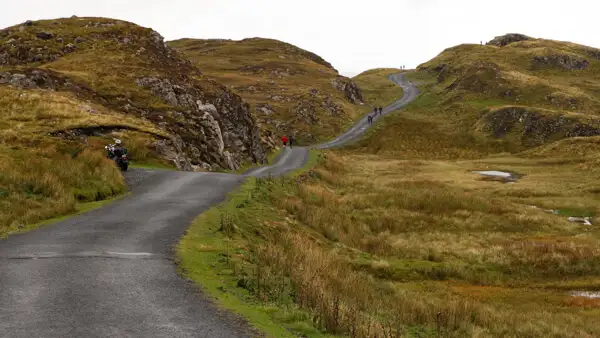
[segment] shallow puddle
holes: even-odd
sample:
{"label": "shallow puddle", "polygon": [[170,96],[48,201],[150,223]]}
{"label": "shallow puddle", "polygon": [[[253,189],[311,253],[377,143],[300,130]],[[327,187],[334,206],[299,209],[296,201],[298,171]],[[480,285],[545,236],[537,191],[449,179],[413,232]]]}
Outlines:
{"label": "shallow puddle", "polygon": [[503,181],[509,183],[513,183],[520,177],[508,172],[494,170],[490,170],[492,171],[476,171],[472,172],[486,177],[493,178],[501,179]]}

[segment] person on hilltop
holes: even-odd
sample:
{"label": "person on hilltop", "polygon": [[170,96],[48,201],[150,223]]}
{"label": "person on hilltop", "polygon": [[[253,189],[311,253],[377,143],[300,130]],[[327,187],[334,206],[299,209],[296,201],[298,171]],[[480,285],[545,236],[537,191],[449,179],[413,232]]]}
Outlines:
{"label": "person on hilltop", "polygon": [[283,147],[285,148],[288,142],[288,138],[284,135],[283,134],[281,141],[282,139]]}

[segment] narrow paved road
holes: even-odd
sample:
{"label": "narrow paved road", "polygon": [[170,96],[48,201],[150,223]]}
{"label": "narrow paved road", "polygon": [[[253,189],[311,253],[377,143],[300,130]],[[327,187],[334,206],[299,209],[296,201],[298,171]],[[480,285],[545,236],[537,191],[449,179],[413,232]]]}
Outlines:
{"label": "narrow paved road", "polygon": [[[299,147],[283,151],[274,165],[252,169],[240,176],[231,174],[133,170],[127,173],[127,179],[132,188],[132,194],[103,208],[27,233],[11,236],[0,243],[0,337],[244,337],[252,335],[247,325],[239,318],[219,310],[190,283],[180,277],[172,260],[172,249],[194,218],[204,211],[221,201],[248,176],[279,175],[301,167],[307,162],[308,148]],[[418,90],[400,75],[392,75],[391,79],[404,89],[404,97],[385,109],[386,114],[403,107],[418,95]],[[327,143],[317,146],[321,149],[339,146],[359,137],[368,127],[365,117],[346,133]]]}

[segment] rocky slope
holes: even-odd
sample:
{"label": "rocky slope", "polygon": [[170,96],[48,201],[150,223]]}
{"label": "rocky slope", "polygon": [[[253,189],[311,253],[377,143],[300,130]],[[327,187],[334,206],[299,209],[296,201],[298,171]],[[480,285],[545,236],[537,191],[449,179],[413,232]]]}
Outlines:
{"label": "rocky slope", "polygon": [[110,19],[73,17],[66,19],[27,22],[0,30],[0,144],[0,235],[20,229],[29,224],[77,210],[81,202],[99,201],[124,191],[125,185],[119,172],[105,156],[103,147],[115,137],[123,139],[133,163],[174,167],[184,170],[210,170],[237,169],[245,162],[263,162],[265,157],[258,126],[247,103],[224,86],[204,76],[196,66],[166,45],[160,33],[131,23]]}
{"label": "rocky slope", "polygon": [[[203,76],[196,67],[165,44],[161,35],[155,31],[118,20],[74,17],[69,19],[29,22],[0,31],[0,84],[15,90],[31,90],[54,91],[76,96],[82,105],[89,102],[107,107],[113,112],[136,119],[135,124],[153,125],[159,132],[149,135],[146,144],[156,156],[172,163],[182,170],[207,169],[236,169],[245,161],[262,162],[264,157],[257,126],[250,112],[250,108],[240,97],[216,82]],[[59,135],[96,133],[104,135],[108,130],[137,129],[133,126],[121,129],[119,118],[111,119],[109,125],[72,125],[57,118],[54,127],[43,130]]]}
{"label": "rocky slope", "polygon": [[510,34],[505,36],[497,37],[486,45],[462,45],[447,49],[432,60],[419,66],[419,71],[435,78],[428,88],[428,93],[438,101],[436,110],[450,123],[454,122],[469,126],[469,130],[475,130],[493,138],[497,138],[513,145],[513,150],[535,146],[568,137],[600,135],[600,50],[572,43],[532,38],[519,34]]}
{"label": "rocky slope", "polygon": [[260,123],[265,135],[263,142],[273,147],[272,139],[278,139],[281,134],[295,134],[298,141],[311,143],[328,138],[343,131],[346,125],[357,118],[362,110],[362,94],[359,88],[349,79],[340,75],[330,64],[317,55],[287,43],[271,39],[252,38],[239,41],[225,40],[206,40],[184,39],[168,43],[191,60],[207,75],[226,85],[253,105],[253,112]]}

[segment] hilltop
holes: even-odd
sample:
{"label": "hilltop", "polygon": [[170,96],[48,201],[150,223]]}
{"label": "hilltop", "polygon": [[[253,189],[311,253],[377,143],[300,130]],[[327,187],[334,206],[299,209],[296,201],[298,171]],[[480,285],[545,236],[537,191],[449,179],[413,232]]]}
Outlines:
{"label": "hilltop", "polygon": [[104,158],[103,146],[116,137],[123,139],[134,162],[176,167],[182,170],[206,170],[237,169],[245,162],[263,162],[265,158],[258,127],[251,113],[249,105],[226,87],[203,75],[197,67],[166,45],[158,32],[127,22],[103,18],[73,18],[28,22],[0,30],[0,140],[4,146],[0,150],[3,174],[0,178],[0,202],[5,213],[0,214],[0,233],[9,227],[14,230],[32,222],[73,210],[78,202],[101,200],[124,190],[123,180],[112,164]]}
{"label": "hilltop", "polygon": [[361,105],[363,100],[361,90],[349,79],[342,76],[326,61],[315,54],[287,43],[276,40],[259,38],[251,38],[238,41],[218,39],[208,40],[186,39],[168,42],[168,44],[190,59],[208,76],[226,85],[253,105],[253,112],[266,135],[295,134],[298,141],[305,143],[313,143],[327,139],[345,130],[349,123],[357,119],[364,110]]}

